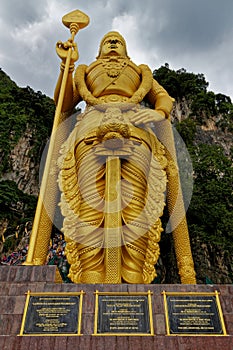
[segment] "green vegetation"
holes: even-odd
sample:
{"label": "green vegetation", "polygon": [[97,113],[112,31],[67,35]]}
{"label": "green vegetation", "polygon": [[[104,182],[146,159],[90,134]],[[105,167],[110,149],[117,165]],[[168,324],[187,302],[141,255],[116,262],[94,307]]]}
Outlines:
{"label": "green vegetation", "polygon": [[222,249],[232,251],[233,247],[233,202],[232,193],[233,173],[232,160],[225,156],[222,148],[215,145],[200,144],[190,150],[193,164],[195,180],[194,184],[192,200],[188,210],[187,217],[189,224],[191,234],[199,232],[199,236],[203,242],[209,242],[222,248]]}
{"label": "green vegetation", "polygon": [[10,168],[9,155],[10,151],[16,144],[27,128],[30,128],[33,134],[33,143],[32,148],[33,152],[32,156],[36,159],[38,164],[46,141],[50,135],[53,121],[55,107],[53,101],[40,92],[34,92],[30,87],[20,88],[0,69],[0,157],[1,161],[0,168],[0,176]]}
{"label": "green vegetation", "polygon": [[[29,155],[35,164],[39,164],[42,152],[46,142],[50,135],[53,121],[55,106],[52,100],[40,92],[34,92],[30,87],[20,88],[0,69],[0,161],[0,177],[3,177],[5,173],[11,171],[10,153],[19,140],[28,128],[32,134],[32,140],[30,146],[30,151]],[[14,234],[18,225],[22,225],[28,221],[32,221],[34,214],[37,200],[34,196],[26,194],[18,188],[17,184],[13,181],[1,179],[0,182],[0,221],[6,219],[9,223],[5,236]]]}
{"label": "green vegetation", "polygon": [[16,183],[14,181],[6,180],[0,182],[0,219],[7,219],[11,222],[13,222],[17,219],[20,220],[20,223],[25,223],[33,217],[36,203],[36,197],[31,195],[26,194],[18,188]]}
{"label": "green vegetation", "polygon": [[188,100],[193,98],[196,94],[207,91],[208,83],[205,79],[204,74],[196,74],[188,72],[183,68],[176,71],[169,68],[169,66],[166,62],[165,65],[154,71],[153,74],[154,78],[167,90],[172,97],[179,101],[184,97]]}
{"label": "green vegetation", "polygon": [[190,118],[189,118],[182,121],[176,125],[176,128],[182,138],[185,142],[187,146],[192,146],[193,144],[196,132],[196,123]]}
{"label": "green vegetation", "polygon": [[188,72],[183,68],[176,71],[169,68],[169,66],[166,62],[166,64],[153,72],[154,77],[168,92],[171,96],[175,98],[178,103],[185,99],[191,111],[189,117],[195,120],[197,124],[202,125],[206,123],[206,119],[217,117],[216,125],[224,131],[233,132],[233,105],[229,96],[226,96],[220,93],[215,95],[212,91],[207,91],[208,84],[203,74],[196,74]]}

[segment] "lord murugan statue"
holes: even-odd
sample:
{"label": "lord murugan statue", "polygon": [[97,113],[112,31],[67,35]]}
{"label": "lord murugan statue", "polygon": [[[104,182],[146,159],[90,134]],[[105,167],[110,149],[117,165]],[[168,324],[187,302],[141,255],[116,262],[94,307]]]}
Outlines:
{"label": "lord murugan statue", "polygon": [[[170,114],[174,101],[162,86],[154,79],[151,71],[147,65],[135,65],[128,56],[125,39],[117,31],[111,31],[105,35],[101,41],[97,58],[89,66],[82,64],[75,67],[78,56],[77,46],[72,40],[57,43],[56,50],[62,61],[60,74],[55,91],[55,102],[59,105],[59,95],[63,87],[64,93],[60,114],[69,116],[79,102],[86,101],[85,110],[77,116],[77,121],[71,133],[61,147],[58,162],[59,170],[58,181],[61,194],[60,204],[61,212],[64,218],[62,229],[66,240],[66,256],[70,265],[69,276],[74,283],[151,283],[156,276],[155,266],[159,257],[159,243],[162,230],[161,217],[164,211],[166,193],[169,213],[173,215],[173,235],[179,272],[183,283],[195,283],[195,275],[183,203],[180,194],[180,183],[170,119]],[[65,89],[62,84],[65,70],[67,75]]]}

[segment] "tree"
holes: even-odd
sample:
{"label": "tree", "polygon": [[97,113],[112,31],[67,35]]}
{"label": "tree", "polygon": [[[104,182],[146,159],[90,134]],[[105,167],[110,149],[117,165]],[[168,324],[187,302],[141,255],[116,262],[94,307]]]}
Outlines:
{"label": "tree", "polygon": [[233,217],[232,213],[233,205],[232,191],[233,177],[232,159],[227,158],[224,154],[223,150],[220,146],[201,144],[191,149],[191,154],[194,170],[194,186],[192,199],[188,211],[187,216],[190,227],[201,227],[200,231],[201,239],[207,243],[211,241],[212,243],[222,247],[223,249],[228,250],[233,249]]}
{"label": "tree", "polygon": [[176,71],[169,68],[169,66],[166,62],[165,65],[156,70],[154,70],[153,75],[156,80],[168,91],[168,93],[178,101],[179,101],[185,96],[187,100],[193,98],[197,94],[202,92],[206,93],[208,85],[203,74],[196,74],[187,72],[184,68],[180,69]]}

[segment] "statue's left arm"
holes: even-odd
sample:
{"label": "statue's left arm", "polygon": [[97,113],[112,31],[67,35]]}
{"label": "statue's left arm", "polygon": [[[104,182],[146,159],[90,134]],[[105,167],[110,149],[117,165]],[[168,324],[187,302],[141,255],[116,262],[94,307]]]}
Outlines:
{"label": "statue's left arm", "polygon": [[174,100],[160,84],[154,79],[153,78],[152,86],[151,90],[149,92],[146,97],[149,103],[153,106],[154,106],[155,111],[162,115],[164,117],[169,118],[170,114],[171,111],[173,106]]}
{"label": "statue's left arm", "polygon": [[149,103],[152,107],[152,109],[148,108],[139,110],[140,111],[133,115],[131,122],[136,125],[140,125],[163,120],[164,118],[169,119],[170,113],[171,112],[174,100],[160,84],[154,79],[151,71],[148,66],[144,65],[140,65],[139,67],[141,70],[141,85],[136,93],[137,94],[141,89],[144,84],[146,88],[146,93],[143,98],[144,101]]}

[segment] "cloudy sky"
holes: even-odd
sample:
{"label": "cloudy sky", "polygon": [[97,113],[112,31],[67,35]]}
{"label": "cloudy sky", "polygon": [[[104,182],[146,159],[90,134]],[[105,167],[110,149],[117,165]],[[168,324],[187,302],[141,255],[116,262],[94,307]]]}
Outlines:
{"label": "cloudy sky", "polygon": [[0,0],[0,67],[20,86],[30,86],[36,91],[40,91],[52,97],[59,70],[59,60],[55,52],[55,45],[58,40],[66,41],[69,37],[69,31],[61,22],[62,16],[78,8],[90,17],[90,25],[79,32],[76,38],[80,54],[79,63],[91,63],[97,54],[100,40],[105,33],[111,30],[117,30],[123,34],[127,41],[129,57],[136,63],[146,63],[153,70],[168,62],[171,69],[185,68],[188,72],[203,73],[209,83],[209,91],[220,92],[233,98],[233,0],[227,0],[68,0]]}

